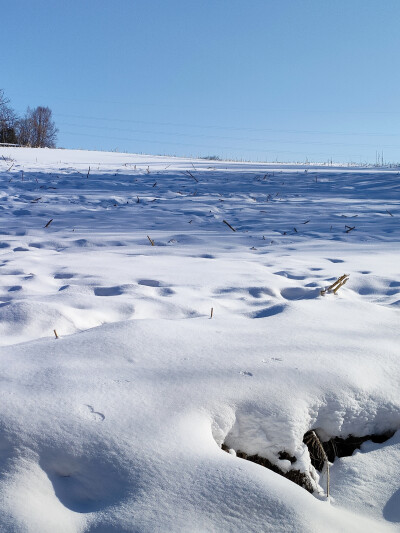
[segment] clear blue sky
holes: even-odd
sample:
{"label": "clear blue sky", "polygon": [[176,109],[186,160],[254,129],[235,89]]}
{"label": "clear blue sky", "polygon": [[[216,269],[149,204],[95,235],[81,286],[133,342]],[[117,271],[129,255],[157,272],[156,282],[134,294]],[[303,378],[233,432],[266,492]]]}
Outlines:
{"label": "clear blue sky", "polygon": [[2,3],[0,84],[18,112],[23,113],[27,106],[45,105],[52,109],[59,131],[58,145],[66,148],[117,149],[121,151],[199,156],[204,155],[274,161],[334,160],[375,162],[376,151],[383,152],[386,161],[400,161],[400,0],[113,0],[16,0]]}

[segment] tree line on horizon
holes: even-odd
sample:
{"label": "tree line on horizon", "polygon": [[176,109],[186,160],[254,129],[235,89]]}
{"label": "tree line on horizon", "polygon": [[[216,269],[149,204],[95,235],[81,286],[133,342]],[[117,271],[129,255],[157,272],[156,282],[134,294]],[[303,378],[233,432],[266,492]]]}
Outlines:
{"label": "tree line on horizon", "polygon": [[4,95],[4,90],[0,89],[0,144],[14,144],[23,146],[38,147],[45,147],[54,148],[56,144],[58,130],[52,118],[52,112],[50,108],[41,106],[31,109],[30,106],[21,118],[9,105],[10,100]]}

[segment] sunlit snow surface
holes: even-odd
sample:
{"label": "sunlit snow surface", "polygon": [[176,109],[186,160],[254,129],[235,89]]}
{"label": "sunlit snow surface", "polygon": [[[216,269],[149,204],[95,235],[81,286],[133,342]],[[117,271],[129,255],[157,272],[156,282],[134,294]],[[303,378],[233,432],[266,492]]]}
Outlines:
{"label": "sunlit snow surface", "polygon": [[[335,460],[331,468],[331,500],[324,498],[326,477],[319,478],[320,494],[313,495],[271,471],[220,450],[226,436],[234,449],[258,454],[287,470],[288,461],[278,459],[280,450],[296,456],[296,469],[310,471],[309,453],[301,438],[312,427],[327,437],[379,433],[400,428],[399,322],[400,304],[400,176],[397,169],[310,167],[231,163],[81,151],[0,148],[0,530],[7,532],[261,532],[392,532],[400,530],[400,431],[384,444],[365,443],[353,456]],[[336,295],[319,293],[343,273],[351,275]]]}

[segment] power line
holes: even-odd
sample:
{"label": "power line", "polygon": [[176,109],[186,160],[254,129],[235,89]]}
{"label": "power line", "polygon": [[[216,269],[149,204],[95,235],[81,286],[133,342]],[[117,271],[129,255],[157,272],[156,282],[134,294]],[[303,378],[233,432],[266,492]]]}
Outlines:
{"label": "power line", "polygon": [[[259,139],[244,137],[238,137],[222,136],[198,134],[190,134],[175,132],[145,131],[141,130],[135,130],[105,126],[99,126],[63,123],[62,123],[58,125],[76,128],[87,128],[102,129],[138,134],[147,133],[157,135],[163,135],[183,137],[214,139],[220,139],[238,141],[259,142],[273,144],[295,144],[308,145],[331,146],[351,146],[371,148],[376,149],[376,144],[373,145],[364,143],[325,142],[319,141],[282,140],[276,139]],[[380,148],[398,148],[398,145],[384,145],[380,144]]]}
{"label": "power line", "polygon": [[[170,145],[177,146],[182,146],[196,148],[206,148],[212,150],[233,150],[237,151],[239,147],[219,146],[213,146],[176,142],[160,141],[145,139],[138,139],[114,137],[88,134],[74,132],[62,131],[63,135],[69,135],[77,137],[77,135],[81,136],[104,139],[111,141],[142,142],[152,144]],[[275,154],[279,153],[284,154],[296,154],[304,157],[310,155],[314,156],[318,155],[331,158],[332,157],[341,157],[346,158],[353,157],[361,158],[366,156],[358,154],[352,154],[352,156],[327,153],[314,153],[285,150],[274,150],[247,148],[240,147],[242,152],[247,152],[270,153]]]}
{"label": "power line", "polygon": [[55,116],[88,120],[116,122],[141,124],[155,126],[166,126],[181,127],[205,129],[218,129],[234,131],[254,131],[261,132],[284,133],[302,134],[321,135],[359,136],[366,135],[364,136],[400,137],[400,134],[388,134],[365,132],[342,132],[311,130],[303,130],[264,128],[254,128],[229,126],[188,124],[165,122],[152,122],[129,119],[85,116],[79,115],[73,115],[58,113],[54,113]]}

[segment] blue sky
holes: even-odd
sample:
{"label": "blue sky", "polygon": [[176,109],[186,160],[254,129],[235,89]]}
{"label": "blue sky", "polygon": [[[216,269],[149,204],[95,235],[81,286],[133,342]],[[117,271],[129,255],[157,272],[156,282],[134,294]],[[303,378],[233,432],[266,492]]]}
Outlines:
{"label": "blue sky", "polygon": [[59,131],[58,145],[64,147],[197,156],[214,155],[231,158],[276,161],[364,161],[375,162],[376,152],[384,152],[385,161],[400,161],[400,74],[398,66],[400,47],[400,2],[396,0],[197,0],[107,0],[33,1],[4,2],[1,41],[1,85],[17,112],[23,113],[27,106],[47,105],[52,109]]}

